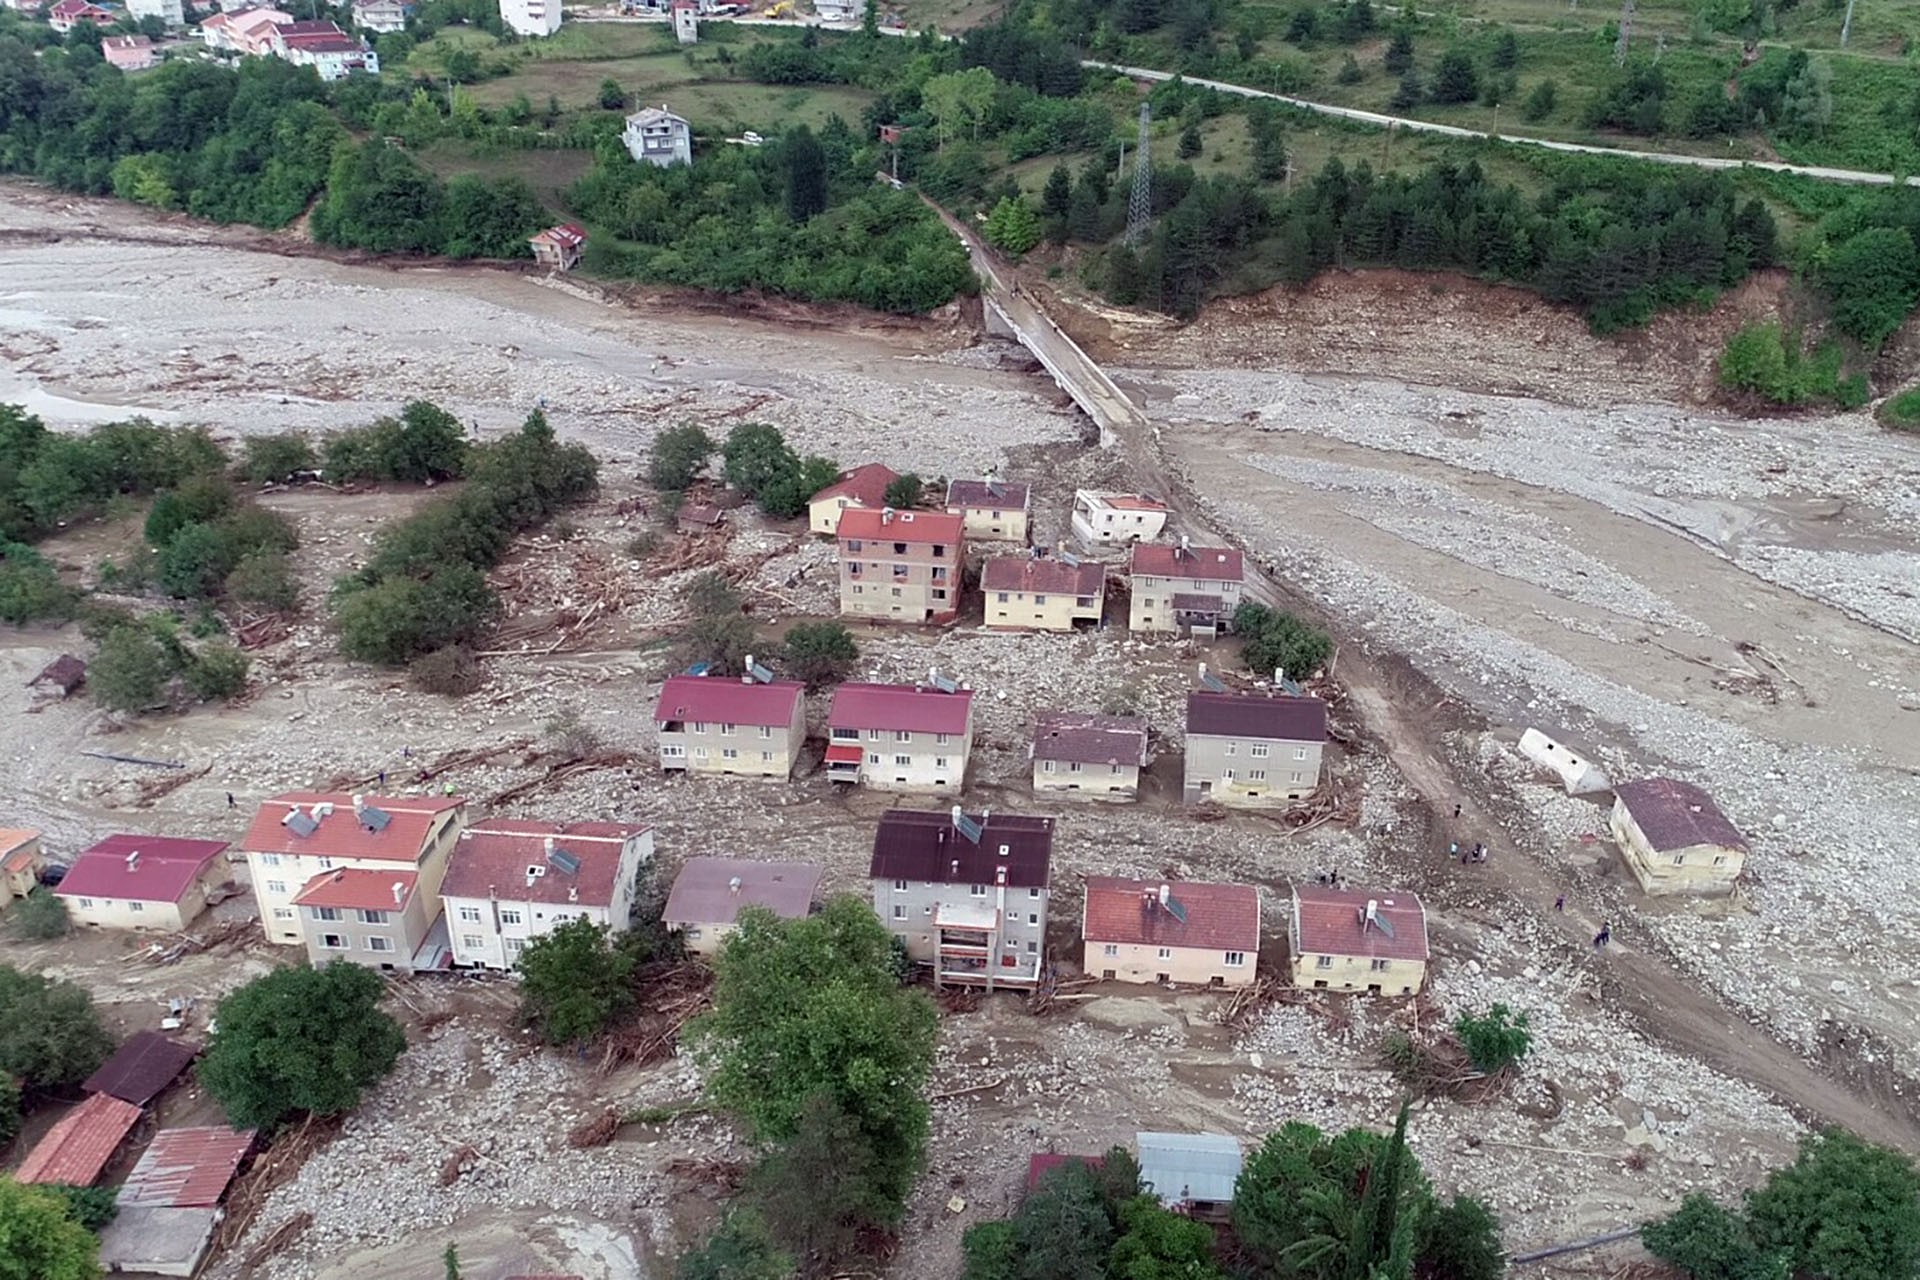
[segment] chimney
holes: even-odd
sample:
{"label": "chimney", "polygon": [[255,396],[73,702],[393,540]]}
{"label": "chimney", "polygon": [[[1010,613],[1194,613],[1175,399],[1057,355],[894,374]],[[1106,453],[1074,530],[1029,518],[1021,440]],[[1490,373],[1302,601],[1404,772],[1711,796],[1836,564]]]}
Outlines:
{"label": "chimney", "polygon": [[548,835],[543,838],[543,853],[550,858],[554,851],[555,843],[553,836]]}
{"label": "chimney", "polygon": [[950,875],[956,877],[958,873],[960,864],[957,859],[950,862]]}
{"label": "chimney", "polygon": [[1170,899],[1170,885],[1166,883],[1161,883],[1158,889],[1158,903],[1164,910],[1167,906]]}
{"label": "chimney", "polygon": [[881,512],[883,525],[891,524],[896,511],[890,506],[884,506]]}
{"label": "chimney", "polygon": [[568,897],[569,902],[578,902],[578,888],[577,884],[569,884]]}
{"label": "chimney", "polygon": [[1178,548],[1178,552],[1183,555],[1191,555],[1190,541],[1187,535],[1183,534],[1179,536]]}
{"label": "chimney", "polygon": [[1363,933],[1365,927],[1371,926],[1377,929],[1379,924],[1378,909],[1378,901],[1374,899],[1369,899],[1366,904],[1363,925]]}
{"label": "chimney", "polygon": [[745,656],[745,669],[740,677],[741,683],[749,685],[754,683],[752,669],[755,664],[755,656],[750,653]]}
{"label": "chimney", "polygon": [[1198,676],[1200,683],[1204,685],[1207,674],[1208,668],[1205,662],[1198,663]]}
{"label": "chimney", "polygon": [[1273,681],[1276,686],[1280,686],[1284,684],[1285,677],[1283,667],[1275,667]]}
{"label": "chimney", "polygon": [[403,882],[395,881],[392,886],[392,892],[395,906],[400,907],[404,905],[406,894],[406,886]]}
{"label": "chimney", "polygon": [[729,879],[728,886],[729,892],[736,895],[740,892],[742,885],[741,877],[735,876]]}
{"label": "chimney", "polygon": [[140,852],[136,849],[128,853],[125,857],[125,865],[128,872],[132,872],[137,871],[139,864]]}
{"label": "chimney", "polygon": [[282,825],[289,823],[292,819],[300,814],[300,808],[298,804],[290,804],[287,812],[281,820]]}
{"label": "chimney", "polygon": [[364,795],[355,793],[351,797],[351,803],[356,815],[360,815],[364,812],[365,804],[365,800]]}
{"label": "chimney", "polygon": [[957,829],[960,825],[963,814],[962,806],[956,804],[951,807],[951,820],[953,827]]}

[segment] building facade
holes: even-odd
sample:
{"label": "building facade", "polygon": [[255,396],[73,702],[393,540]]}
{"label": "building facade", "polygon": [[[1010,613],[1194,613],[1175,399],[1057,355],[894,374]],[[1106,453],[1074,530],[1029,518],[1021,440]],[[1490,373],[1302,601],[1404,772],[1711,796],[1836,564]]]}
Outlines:
{"label": "building facade", "polygon": [[841,612],[844,616],[920,624],[947,624],[957,619],[964,557],[962,518],[956,515],[923,511],[897,511],[885,507],[878,511],[850,508],[841,513],[838,528]]}
{"label": "building facade", "polygon": [[531,38],[541,38],[553,35],[562,26],[563,14],[561,0],[500,0],[500,12],[503,23],[518,35]]}
{"label": "building facade", "polygon": [[148,69],[157,64],[159,59],[152,41],[144,35],[105,36],[102,41],[101,50],[106,61],[124,72],[132,72]]}
{"label": "building facade", "polygon": [[176,30],[185,26],[185,14],[183,0],[127,0],[127,12],[135,21],[148,17],[158,17],[171,30]]}
{"label": "building facade", "polygon": [[588,237],[586,231],[577,224],[556,224],[528,238],[529,244],[537,264],[562,272],[571,270],[581,260]]}
{"label": "building facade", "polygon": [[1097,563],[1015,555],[993,557],[985,562],[980,580],[985,601],[984,622],[989,630],[1071,631],[1077,626],[1097,627],[1103,618],[1105,595],[1105,568]]}
{"label": "building facade", "polygon": [[1090,975],[1123,982],[1225,987],[1250,985],[1256,978],[1260,940],[1260,908],[1258,890],[1250,885],[1185,882],[1164,883],[1108,877],[1088,877],[1083,914],[1084,970]]}
{"label": "building facade", "polygon": [[992,478],[981,480],[954,480],[949,483],[945,504],[947,512],[962,517],[966,537],[976,541],[1014,542],[1024,546],[1029,542],[1031,497],[1029,485],[1004,482]]}
{"label": "building facade", "polygon": [[621,933],[629,929],[640,871],[652,861],[655,852],[652,828],[643,825],[594,821],[560,823],[490,818],[460,832],[439,891],[455,967],[511,970],[527,944],[563,923],[583,918]]}
{"label": "building facade", "polygon": [[1033,786],[1036,793],[1064,794],[1078,798],[1124,801],[1137,799],[1141,772],[1147,763],[1148,733],[1145,720],[1075,712],[1046,712],[1039,717],[1030,751],[1033,762]]}
{"label": "building facade", "polygon": [[402,31],[413,6],[401,0],[356,0],[351,9],[354,24],[359,28],[381,34]]}
{"label": "building facade", "polygon": [[1187,804],[1210,801],[1227,806],[1281,808],[1304,798],[1317,789],[1326,737],[1326,704],[1317,698],[1270,693],[1230,693],[1201,691],[1188,695],[1186,749],[1183,770],[1183,798]]}
{"label": "building facade", "polygon": [[1145,495],[1086,490],[1076,490],[1070,520],[1073,535],[1085,548],[1096,549],[1101,546],[1151,542],[1162,533],[1169,513],[1165,503]]}
{"label": "building facade", "polygon": [[1227,627],[1243,596],[1243,558],[1239,551],[1220,548],[1192,548],[1183,537],[1177,546],[1133,545],[1130,555],[1131,600],[1129,626],[1134,633],[1173,633],[1185,636],[1214,637]]}
{"label": "building facade", "polygon": [[804,684],[792,681],[755,682],[752,678],[676,675],[665,680],[655,710],[661,768],[693,774],[738,775],[787,778],[798,764],[806,734]]}
{"label": "building facade", "polygon": [[40,874],[45,865],[40,831],[23,829],[0,829],[0,906],[4,906],[12,900],[28,896],[39,883]]}
{"label": "building facade", "polygon": [[416,891],[436,903],[449,852],[467,820],[467,803],[455,797],[371,797],[341,793],[293,792],[271,798],[260,807],[243,841],[260,918],[268,941],[295,946],[305,942],[304,923],[294,901],[314,879],[339,868],[416,873]]}
{"label": "building facade", "polygon": [[1424,906],[1412,893],[1294,885],[1289,920],[1289,948],[1294,986],[1397,996],[1413,995],[1423,985],[1430,954]]}
{"label": "building facade", "polygon": [[886,505],[885,497],[888,489],[900,476],[890,468],[878,463],[869,463],[842,473],[835,482],[813,496],[809,502],[809,528],[812,533],[831,537],[837,534],[841,513],[850,508],[878,510]]}
{"label": "building facade", "polygon": [[671,16],[677,41],[682,44],[692,44],[698,41],[699,12],[698,5],[692,0],[675,0],[671,7]]}
{"label": "building facade", "polygon": [[78,856],[54,891],[61,898],[73,923],[89,927],[170,932],[184,929],[206,909],[211,892],[226,880],[225,842],[118,833],[103,840]]}
{"label": "building facade", "polygon": [[689,123],[664,106],[644,108],[629,115],[626,119],[622,140],[633,160],[661,167],[691,164],[691,132]]}
{"label": "building facade", "polygon": [[697,857],[686,860],[677,875],[664,908],[663,922],[668,930],[679,935],[689,953],[712,958],[737,929],[739,914],[748,907],[760,907],[784,919],[802,919],[811,912],[822,874],[818,867],[789,862],[760,862],[729,858]]}
{"label": "building facade", "polygon": [[431,963],[420,955],[439,912],[437,900],[420,891],[420,874],[410,869],[339,868],[313,877],[294,898],[309,959],[315,967],[340,961],[388,971],[410,973]]}
{"label": "building facade", "polygon": [[895,809],[881,817],[870,867],[876,912],[916,962],[933,967],[936,985],[1033,987],[1044,965],[1053,819],[989,813],[973,818],[956,806],[948,813]]}
{"label": "building facade", "polygon": [[837,686],[830,706],[826,763],[829,780],[886,791],[961,792],[973,742],[971,690],[849,682]]}
{"label": "building facade", "polygon": [[1744,836],[1700,787],[1676,779],[1652,778],[1618,783],[1609,825],[1625,861],[1645,893],[1652,895],[1682,894],[1719,895],[1730,893],[1743,871],[1749,848]]}

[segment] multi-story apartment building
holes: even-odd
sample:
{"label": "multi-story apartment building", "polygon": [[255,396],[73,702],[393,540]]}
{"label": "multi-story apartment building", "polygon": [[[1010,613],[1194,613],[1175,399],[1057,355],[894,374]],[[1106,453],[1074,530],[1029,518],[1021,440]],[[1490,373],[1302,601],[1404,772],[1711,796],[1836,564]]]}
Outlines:
{"label": "multi-story apartment building", "polygon": [[841,614],[852,617],[906,622],[944,624],[957,618],[964,550],[963,519],[955,514],[923,511],[867,510],[850,508],[842,512],[838,526]]}
{"label": "multi-story apartment building", "polygon": [[1425,910],[1417,894],[1296,884],[1293,889],[1289,925],[1289,952],[1295,986],[1399,996],[1415,994],[1423,984],[1430,955]]}
{"label": "multi-story apartment building", "polygon": [[185,26],[184,0],[128,0],[127,7],[128,15],[137,20],[150,16],[160,18],[171,31]]}
{"label": "multi-story apartment building", "polygon": [[454,846],[440,890],[453,965],[501,970],[514,968],[526,944],[564,923],[583,918],[621,933],[629,927],[640,871],[654,857],[654,836],[649,826],[605,821],[561,823],[490,818],[465,829]]}
{"label": "multi-story apartment building", "polygon": [[966,689],[850,682],[837,686],[829,710],[826,762],[829,779],[889,791],[961,791],[972,744],[972,692]]}
{"label": "multi-story apartment building", "polygon": [[1042,558],[1026,555],[1009,555],[986,560],[980,582],[985,599],[984,622],[989,630],[1021,630],[1072,631],[1077,625],[1098,626],[1104,610],[1105,568],[1101,564],[1071,559]]}
{"label": "multi-story apartment building", "polygon": [[885,497],[887,491],[900,476],[890,468],[878,463],[868,463],[841,473],[835,482],[813,495],[809,502],[809,527],[812,532],[826,536],[836,536],[841,513],[850,508],[879,509],[886,506]]}
{"label": "multi-story apartment building", "polygon": [[666,167],[691,164],[691,133],[689,121],[673,113],[664,105],[644,108],[626,117],[622,141],[635,161]]}
{"label": "multi-story apartment building", "polygon": [[675,675],[664,682],[654,715],[658,731],[661,768],[696,774],[734,774],[782,778],[790,776],[805,740],[804,684],[791,681],[758,682],[751,676],[735,679],[709,676]]}
{"label": "multi-story apartment building", "polygon": [[1088,713],[1044,712],[1038,719],[1030,752],[1033,762],[1033,786],[1036,793],[1063,793],[1077,797],[1121,801],[1137,799],[1141,771],[1147,761],[1148,733],[1145,720]]}
{"label": "multi-story apartment building", "polygon": [[553,35],[563,23],[562,0],[500,0],[500,12],[503,23],[517,34],[526,37],[544,37]]}
{"label": "multi-story apartment building", "polygon": [[337,869],[415,873],[414,891],[425,895],[427,903],[436,903],[449,852],[467,819],[466,801],[455,797],[374,797],[339,793],[291,792],[274,797],[261,805],[243,841],[260,919],[268,941],[295,946],[305,941],[304,922],[294,903],[310,883]]}
{"label": "multi-story apartment building", "polygon": [[414,869],[338,868],[313,878],[294,899],[310,962],[316,967],[338,961],[404,973],[445,966],[445,946],[429,947],[429,936],[439,918],[439,900],[420,891],[420,876]]}
{"label": "multi-story apartment building", "polygon": [[1188,804],[1210,799],[1220,804],[1248,807],[1283,807],[1310,794],[1318,785],[1327,724],[1326,704],[1317,698],[1273,693],[1234,693],[1201,691],[1188,694],[1183,797]]}
{"label": "multi-story apartment building", "polygon": [[965,536],[975,540],[1012,542],[1024,545],[1028,542],[1031,498],[1029,486],[989,478],[982,480],[954,480],[949,483],[945,504],[947,512],[963,517]]}
{"label": "multi-story apartment building", "polygon": [[1071,529],[1080,543],[1091,550],[1104,545],[1122,545],[1151,542],[1163,529],[1169,516],[1165,502],[1143,495],[1087,490],[1078,490],[1075,494],[1071,515]]}
{"label": "multi-story apartment building", "polygon": [[876,833],[870,869],[876,912],[917,962],[933,966],[936,985],[1035,986],[1044,963],[1053,819],[989,813],[974,818],[955,805],[949,813],[895,810],[883,815]]}
{"label": "multi-story apartment building", "polygon": [[1133,633],[1171,632],[1186,636],[1214,637],[1229,624],[1243,592],[1243,558],[1239,551],[1221,548],[1193,548],[1183,536],[1177,546],[1133,545],[1130,555],[1131,600],[1129,626]]}

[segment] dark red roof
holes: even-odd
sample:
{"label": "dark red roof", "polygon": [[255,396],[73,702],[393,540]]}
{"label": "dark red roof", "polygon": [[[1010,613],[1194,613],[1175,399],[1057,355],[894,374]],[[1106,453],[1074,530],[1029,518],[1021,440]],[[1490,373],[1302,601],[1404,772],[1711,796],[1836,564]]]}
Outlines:
{"label": "dark red roof", "polygon": [[531,239],[545,241],[566,247],[579,247],[585,243],[587,236],[585,230],[576,224],[559,224],[534,235]]}
{"label": "dark red roof", "polygon": [[276,33],[281,39],[318,34],[342,35],[346,34],[332,20],[295,20],[276,24]]}
{"label": "dark red roof", "polygon": [[1661,852],[1705,845],[1747,850],[1746,839],[1702,789],[1691,783],[1669,778],[1647,778],[1617,784],[1615,792],[1654,851]]}
{"label": "dark red roof", "polygon": [[87,1093],[102,1093],[135,1105],[144,1106],[176,1079],[196,1055],[194,1048],[154,1031],[140,1031],[124,1043],[82,1086]]}
{"label": "dark red roof", "polygon": [[357,40],[342,33],[314,33],[286,38],[283,43],[288,50],[309,53],[338,53],[363,52],[363,47]]}
{"label": "dark red roof", "polygon": [[[1293,886],[1295,927],[1292,939],[1300,954],[1377,958],[1425,961],[1430,957],[1424,907],[1414,893],[1332,888],[1297,884]],[[1375,902],[1377,916],[1387,921],[1393,933],[1364,923],[1367,902]]]}
{"label": "dark red roof", "polygon": [[128,834],[112,835],[79,855],[54,892],[62,897],[111,899],[160,903],[177,903],[206,867],[228,847],[227,842]]}
{"label": "dark red roof", "polygon": [[1070,564],[1058,559],[1013,555],[992,558],[985,563],[982,573],[982,590],[989,591],[1047,593],[1085,597],[1098,595],[1104,587],[1105,569],[1097,562]]}
{"label": "dark red roof", "polygon": [[1045,887],[1049,881],[1053,819],[999,814],[968,817],[982,829],[978,842],[966,838],[952,812],[894,809],[883,815],[876,831],[870,869],[871,878],[954,884],[996,884],[999,870],[1005,868],[1009,887]]}
{"label": "dark red roof", "polygon": [[[826,499],[845,497],[865,507],[878,508],[884,505],[886,489],[900,476],[890,468],[880,463],[868,463],[842,473],[836,481],[813,495],[809,502],[816,502]],[[674,7],[682,7],[679,2]]]}
{"label": "dark red roof", "polygon": [[1030,1156],[1025,1190],[1032,1192],[1046,1175],[1054,1169],[1071,1164],[1080,1164],[1092,1169],[1102,1168],[1105,1157],[1046,1153],[1037,1153]]}
{"label": "dark red roof", "polygon": [[293,900],[296,906],[385,911],[402,911],[412,898],[418,879],[417,873],[411,870],[341,868],[324,872],[310,879]]}
{"label": "dark red roof", "polygon": [[[496,892],[500,898],[515,901],[610,906],[615,897],[621,853],[626,841],[651,829],[647,825],[595,821],[560,823],[492,818],[463,831],[454,849],[440,891],[442,897],[485,899]],[[569,855],[578,868],[572,871],[548,856],[547,840],[551,839],[553,853]],[[529,867],[543,867],[542,874],[528,877]]]}
{"label": "dark red roof", "polygon": [[922,510],[892,512],[879,508],[849,508],[843,512],[837,530],[837,536],[843,540],[847,539],[918,544],[959,544],[963,535],[963,519],[960,515]]}
{"label": "dark red roof", "polygon": [[1159,893],[1163,882],[1104,877],[1087,877],[1082,936],[1086,942],[1160,946],[1257,953],[1260,945],[1260,908],[1257,888],[1249,885],[1195,882],[1167,882],[1171,903],[1186,914],[1183,922],[1176,911],[1160,904]]}
{"label": "dark red roof", "polygon": [[1240,582],[1243,578],[1243,560],[1240,551],[1221,548],[1195,548],[1135,543],[1131,549],[1130,572],[1134,575]]}
{"label": "dark red roof", "polygon": [[1099,764],[1122,763],[1138,766],[1145,764],[1148,738],[1146,722],[1138,718],[1107,716],[1089,713],[1052,711],[1042,714],[1037,723],[1033,743],[1034,759]]}
{"label": "dark red roof", "polygon": [[804,685],[795,681],[747,682],[730,677],[677,675],[664,681],[653,716],[657,722],[686,721],[786,728],[790,726],[796,706],[804,693]]}
{"label": "dark red roof", "polygon": [[143,1154],[118,1194],[118,1203],[123,1207],[194,1208],[217,1206],[238,1166],[254,1144],[255,1130],[236,1131],[224,1125],[161,1130]]}
{"label": "dark red roof", "polygon": [[950,694],[930,687],[852,682],[837,686],[829,711],[829,729],[869,729],[958,734],[967,732],[973,691],[962,689]]}
{"label": "dark red roof", "polygon": [[1238,738],[1259,738],[1300,742],[1325,742],[1327,718],[1326,704],[1317,698],[1269,693],[1240,694],[1199,691],[1187,695],[1187,733]]}
{"label": "dark red roof", "polygon": [[13,1176],[21,1183],[53,1183],[84,1187],[93,1184],[142,1113],[142,1108],[100,1092],[90,1095],[58,1121],[25,1158]]}
{"label": "dark red roof", "polygon": [[949,483],[945,506],[973,509],[1000,510],[1027,510],[1030,500],[1029,486],[1010,482],[975,480],[954,480]]}
{"label": "dark red roof", "polygon": [[[249,829],[243,847],[248,853],[274,853],[392,861],[410,866],[417,863],[439,819],[465,803],[459,797],[361,797],[364,805],[385,814],[390,820],[380,829],[356,818],[352,795],[345,793],[290,792],[272,798],[261,806]],[[295,808],[311,818],[317,805],[332,805],[332,812],[318,819],[319,825],[311,835],[301,836],[285,822]]]}

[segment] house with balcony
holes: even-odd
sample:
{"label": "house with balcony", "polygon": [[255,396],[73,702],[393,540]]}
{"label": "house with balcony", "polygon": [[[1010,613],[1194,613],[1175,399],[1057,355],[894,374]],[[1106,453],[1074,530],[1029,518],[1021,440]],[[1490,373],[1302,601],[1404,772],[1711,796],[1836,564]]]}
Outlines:
{"label": "house with balcony", "polygon": [[1414,995],[1423,984],[1430,953],[1425,910],[1418,896],[1412,893],[1295,884],[1292,893],[1289,921],[1289,952],[1294,986],[1395,996]]}
{"label": "house with balcony", "polygon": [[[387,873],[384,890],[390,899],[394,873],[413,873],[412,890],[430,904],[437,903],[449,852],[468,819],[467,803],[458,797],[388,797],[326,792],[290,792],[271,798],[260,807],[242,841],[262,926],[269,941],[287,946],[306,943],[305,920],[295,900],[331,870],[350,869]],[[367,910],[386,910],[379,903]]]}
{"label": "house with balcony", "polygon": [[1054,819],[987,812],[973,817],[956,805],[948,812],[896,809],[883,815],[876,832],[870,868],[876,912],[916,962],[932,966],[936,985],[1030,988],[1037,984],[1044,961]]}
{"label": "house with balcony", "polygon": [[549,227],[529,237],[528,242],[536,263],[556,271],[563,272],[572,270],[581,261],[588,238],[586,230],[575,223],[563,223]]}
{"label": "house with balcony", "polygon": [[101,44],[101,51],[107,62],[124,72],[132,72],[148,69],[158,64],[159,58],[153,42],[146,35],[120,35],[103,37]]}
{"label": "house with balcony", "polygon": [[869,463],[841,473],[834,483],[816,493],[809,501],[809,528],[812,533],[831,537],[837,535],[841,513],[850,508],[877,510],[886,506],[885,495],[894,482],[899,479],[899,474],[883,464]]}
{"label": "house with balcony", "polygon": [[405,0],[355,0],[351,9],[353,21],[356,27],[380,34],[385,34],[404,30],[406,21],[415,6]]}
{"label": "house with balcony", "polygon": [[900,685],[848,682],[836,687],[828,715],[827,773],[830,780],[888,791],[961,792],[973,740],[972,691],[943,682],[938,685]]}
{"label": "house with balcony", "polygon": [[87,0],[59,0],[48,10],[47,20],[50,27],[59,34],[68,34],[81,23],[90,23],[103,29],[114,21],[115,15],[110,11]]}
{"label": "house with balcony", "polygon": [[1131,598],[1129,628],[1133,633],[1172,633],[1189,637],[1213,638],[1227,628],[1243,594],[1243,557],[1239,551],[1222,548],[1194,548],[1184,536],[1175,546],[1135,544],[1130,551]]}
{"label": "house with balcony", "polygon": [[972,540],[1010,542],[1026,546],[1030,535],[1029,523],[1031,499],[1030,486],[988,478],[980,480],[954,480],[949,483],[944,506],[948,512],[962,517],[965,535]]}
{"label": "house with balcony", "polygon": [[563,23],[563,8],[561,0],[499,0],[500,15],[504,25],[522,37],[541,38],[553,35]]}
{"label": "house with balcony", "polygon": [[663,684],[655,711],[661,769],[692,774],[736,775],[789,778],[800,758],[806,731],[804,685],[794,681],[758,681],[751,675],[733,678],[684,674],[670,677]]}
{"label": "house with balcony", "polygon": [[629,929],[639,875],[655,856],[654,835],[650,826],[607,821],[551,822],[499,818],[480,821],[462,831],[452,850],[440,891],[452,964],[458,968],[513,969],[526,945],[564,923],[583,918],[617,933]]}
{"label": "house with balcony", "polygon": [[1084,971],[1103,979],[1142,984],[1226,987],[1250,985],[1256,977],[1261,931],[1258,889],[1251,885],[1195,882],[1158,882],[1108,877],[1087,877],[1083,917]]}
{"label": "house with balcony", "polygon": [[673,113],[664,105],[644,108],[627,116],[622,140],[633,160],[661,167],[691,164],[691,131],[689,122]]}
{"label": "house with balcony", "polygon": [[1069,523],[1074,537],[1089,550],[1111,545],[1118,546],[1151,542],[1158,537],[1167,522],[1168,508],[1164,502],[1146,495],[1089,490],[1076,490]]}
{"label": "house with balcony", "polygon": [[186,839],[139,834],[115,834],[80,853],[55,889],[73,924],[101,928],[174,932],[186,928],[207,908],[211,894],[226,880],[225,841]]}
{"label": "house with balcony", "polygon": [[957,620],[964,555],[963,517],[943,512],[899,511],[884,506],[880,511],[850,508],[842,512],[838,526],[841,614],[848,617],[922,624],[946,624]]}
{"label": "house with balcony", "polygon": [[1148,731],[1145,720],[1080,712],[1050,711],[1039,716],[1030,750],[1034,792],[1104,800],[1129,801],[1137,799],[1141,772],[1147,763]]}
{"label": "house with balcony", "polygon": [[1730,893],[1742,872],[1749,850],[1747,840],[1702,788],[1686,781],[1655,777],[1618,783],[1608,825],[1623,857],[1644,892],[1653,895],[1679,894],[1718,895]]}
{"label": "house with balcony", "polygon": [[686,859],[674,881],[661,918],[666,928],[681,937],[688,952],[701,957],[714,957],[738,927],[739,914],[750,907],[760,907],[783,919],[803,919],[812,911],[822,873],[819,867],[789,862],[764,862],[730,858],[700,857]]}
{"label": "house with balcony", "polygon": [[1327,732],[1326,704],[1317,698],[1272,692],[1241,693],[1198,691],[1188,694],[1183,797],[1188,804],[1210,801],[1229,806],[1281,809],[1307,796],[1317,789]]}
{"label": "house with balcony", "polygon": [[1097,562],[1082,562],[1071,556],[1059,558],[1009,554],[988,559],[982,569],[981,584],[985,601],[984,624],[990,630],[1071,631],[1078,627],[1096,628],[1102,620],[1105,597],[1105,567]]}

